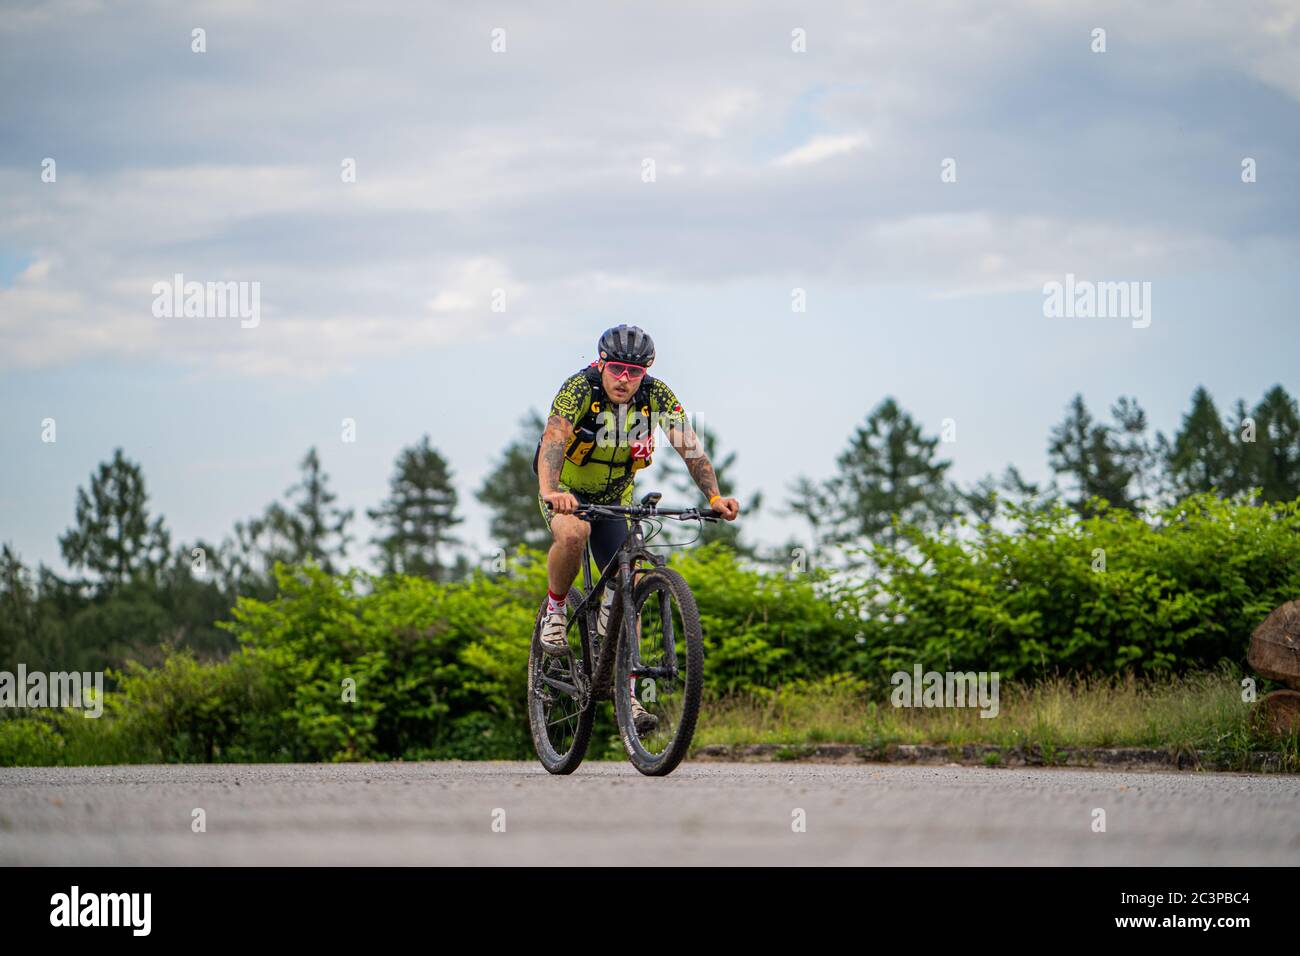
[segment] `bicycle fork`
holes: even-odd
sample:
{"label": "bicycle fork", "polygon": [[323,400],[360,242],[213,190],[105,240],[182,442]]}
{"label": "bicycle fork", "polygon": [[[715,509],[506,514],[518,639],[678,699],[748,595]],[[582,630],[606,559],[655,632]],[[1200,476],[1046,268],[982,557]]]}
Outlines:
{"label": "bicycle fork", "polygon": [[629,643],[631,665],[629,669],[629,678],[631,699],[636,700],[636,683],[637,673],[640,668],[640,657],[638,620],[634,608],[631,567],[629,561],[622,561],[619,570],[619,584],[620,598],[624,611],[623,616],[625,633],[624,637]]}
{"label": "bicycle fork", "polygon": [[636,681],[638,677],[648,677],[654,680],[674,681],[678,676],[671,598],[667,590],[658,592],[660,624],[662,630],[664,666],[651,668],[643,666],[640,655],[639,615],[627,612],[635,610],[632,594],[630,565],[623,563],[620,567],[620,590],[624,607],[625,639],[631,642],[631,664],[629,677],[631,697],[636,698]]}

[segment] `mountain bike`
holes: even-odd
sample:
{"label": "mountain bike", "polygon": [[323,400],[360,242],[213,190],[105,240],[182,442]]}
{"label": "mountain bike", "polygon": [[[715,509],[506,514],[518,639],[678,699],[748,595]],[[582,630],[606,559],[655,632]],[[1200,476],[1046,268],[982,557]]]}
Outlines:
{"label": "mountain bike", "polygon": [[[721,517],[708,509],[659,509],[660,494],[652,491],[635,506],[580,504],[575,515],[584,520],[606,517],[625,518],[630,527],[626,538],[593,585],[590,541],[583,562],[583,588],[572,587],[567,597],[569,653],[565,656],[548,655],[540,648],[540,633],[547,606],[544,598],[535,621],[529,657],[528,710],[534,746],[543,766],[553,774],[571,774],[583,760],[590,741],[597,702],[612,699],[621,738],[631,763],[644,775],[663,776],[675,769],[689,748],[698,715],[702,690],[703,642],[697,604],[684,578],[646,544],[662,530],[662,520],[716,521]],[[633,695],[646,713],[633,715]]]}

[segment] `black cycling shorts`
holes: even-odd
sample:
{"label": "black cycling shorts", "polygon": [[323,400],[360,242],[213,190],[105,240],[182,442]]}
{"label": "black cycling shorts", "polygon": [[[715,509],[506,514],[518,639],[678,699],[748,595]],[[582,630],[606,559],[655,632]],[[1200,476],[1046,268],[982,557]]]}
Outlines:
{"label": "black cycling shorts", "polygon": [[[625,540],[629,529],[628,520],[621,518],[599,518],[589,521],[591,531],[589,541],[593,557],[601,574]],[[552,513],[539,493],[538,502],[548,528],[550,528]],[[587,497],[580,493],[570,491],[580,503],[591,503]]]}

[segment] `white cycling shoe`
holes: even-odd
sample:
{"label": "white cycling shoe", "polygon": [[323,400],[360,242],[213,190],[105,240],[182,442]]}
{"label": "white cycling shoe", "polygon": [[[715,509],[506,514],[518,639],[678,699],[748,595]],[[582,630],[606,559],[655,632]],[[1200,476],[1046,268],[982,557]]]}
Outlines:
{"label": "white cycling shoe", "polygon": [[567,620],[564,613],[557,611],[546,616],[542,626],[539,643],[544,653],[555,656],[563,656],[569,653],[569,647],[566,635],[566,628]]}

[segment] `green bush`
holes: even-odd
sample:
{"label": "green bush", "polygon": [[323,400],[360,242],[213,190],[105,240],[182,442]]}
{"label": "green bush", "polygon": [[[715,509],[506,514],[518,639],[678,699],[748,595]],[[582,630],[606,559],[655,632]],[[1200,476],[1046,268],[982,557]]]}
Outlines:
{"label": "green bush", "polygon": [[63,740],[49,722],[29,717],[14,717],[0,720],[0,766],[48,766],[61,764]]}
{"label": "green bush", "polygon": [[671,564],[686,578],[699,607],[705,642],[705,685],[714,692],[762,692],[793,681],[824,676],[848,669],[859,652],[858,638],[863,630],[857,595],[850,589],[832,586],[823,571],[788,574],[765,572],[743,565],[732,551],[719,543],[676,554]]}
{"label": "green bush", "polygon": [[1055,673],[1163,673],[1212,668],[1224,660],[1243,666],[1250,633],[1275,606],[1300,596],[1300,501],[1265,505],[1227,501],[1203,494],[1144,519],[1127,511],[1102,509],[1095,517],[1080,521],[1062,506],[1044,512],[1004,505],[1001,515],[1015,527],[982,524],[966,539],[954,532],[929,535],[907,530],[912,549],[871,551],[882,573],[853,586],[869,619],[868,646],[880,673],[921,663],[928,669],[999,671],[1003,678],[1033,678]]}
{"label": "green bush", "polygon": [[[461,750],[488,725],[463,723],[469,715],[485,716],[498,733],[489,750],[502,753],[501,739],[527,743],[524,698],[528,645],[538,597],[545,589],[544,568],[534,555],[524,554],[502,576],[479,574],[464,582],[445,585],[414,577],[367,578],[357,573],[332,577],[313,567],[278,571],[279,595],[271,601],[240,600],[228,627],[240,642],[244,659],[265,679],[264,691],[272,704],[249,715],[259,728],[256,739],[279,739],[284,760],[377,759],[453,748]],[[364,581],[372,586],[367,593],[359,589]]]}
{"label": "green bush", "polygon": [[159,668],[131,665],[110,675],[116,689],[106,694],[104,716],[90,721],[74,710],[30,714],[0,722],[0,765],[124,762],[281,761],[522,757],[530,752],[524,699],[528,645],[538,597],[545,590],[545,570],[537,555],[523,553],[502,576],[481,575],[457,584],[439,584],[413,577],[370,578],[358,573],[332,577],[315,567],[277,568],[278,595],[270,601],[240,599],[226,628],[238,641],[241,649],[224,662],[198,663],[189,652],[169,652]]}
{"label": "green bush", "polygon": [[[1201,496],[1148,518],[1106,509],[1082,522],[1063,508],[1045,511],[1004,506],[994,523],[929,534],[904,528],[904,547],[871,550],[875,572],[859,576],[765,571],[746,564],[721,543],[675,552],[672,561],[695,593],[704,629],[706,686],[712,701],[743,694],[764,714],[779,716],[795,698],[833,711],[837,694],[884,700],[894,670],[997,670],[1003,680],[1031,681],[1052,675],[1165,674],[1243,665],[1250,631],[1277,605],[1300,595],[1300,502],[1262,506]],[[531,754],[525,705],[528,640],[546,582],[543,555],[522,549],[501,574],[478,574],[450,584],[403,576],[329,575],[313,566],[276,569],[278,592],[272,600],[241,599],[222,626],[240,648],[225,661],[200,662],[188,652],[169,651],[157,668],[132,664],[112,674],[102,718],[87,719],[76,709],[0,718],[0,765],[151,762],[526,758]],[[591,756],[621,751],[611,722],[601,714]]]}

